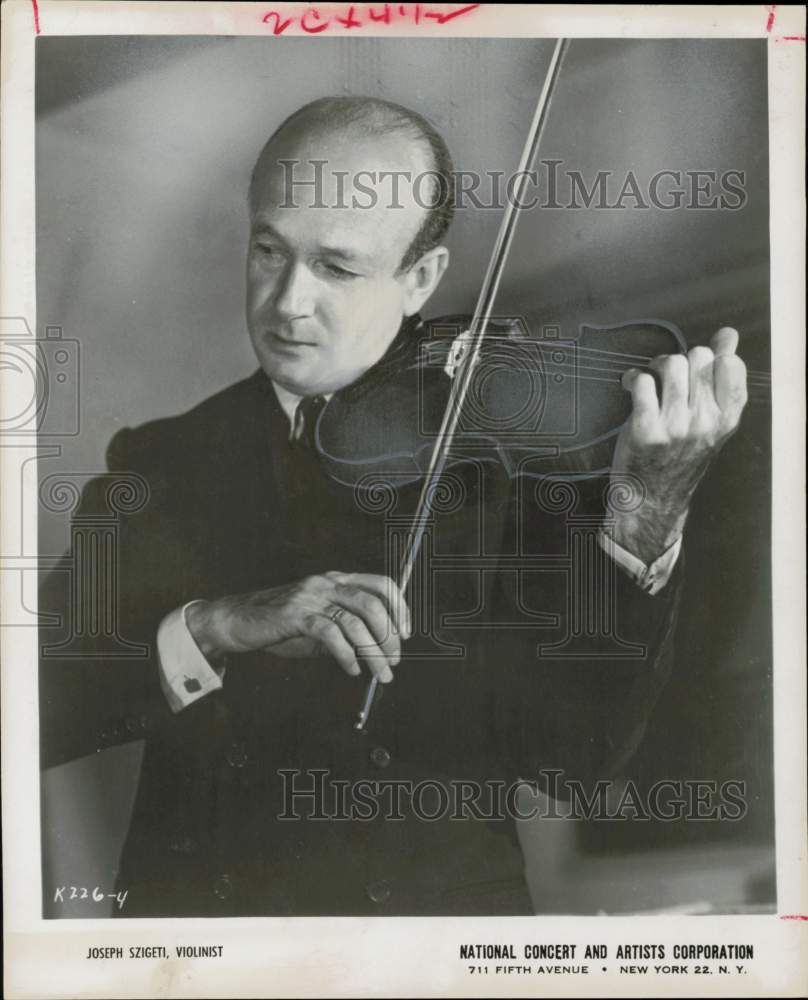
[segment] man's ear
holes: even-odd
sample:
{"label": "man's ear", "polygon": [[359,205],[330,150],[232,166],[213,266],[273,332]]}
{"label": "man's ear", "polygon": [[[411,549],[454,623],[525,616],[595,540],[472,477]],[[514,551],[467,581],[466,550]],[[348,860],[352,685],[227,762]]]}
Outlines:
{"label": "man's ear", "polygon": [[450,257],[449,250],[443,246],[438,246],[426,252],[404,276],[404,315],[408,317],[417,313],[434,292],[441,280],[448,266]]}

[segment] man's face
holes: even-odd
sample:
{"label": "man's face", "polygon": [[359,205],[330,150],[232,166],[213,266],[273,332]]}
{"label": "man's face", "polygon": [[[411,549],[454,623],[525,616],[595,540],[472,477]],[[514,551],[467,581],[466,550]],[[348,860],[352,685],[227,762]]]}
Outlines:
{"label": "man's face", "polygon": [[[377,203],[371,208],[351,207],[355,193],[363,206],[370,201],[355,185],[359,171],[415,171],[428,169],[420,152],[411,152],[412,143],[397,135],[372,138],[307,134],[303,132],[277,138],[259,176],[253,209],[247,267],[247,321],[252,342],[264,372],[290,392],[306,396],[329,393],[351,383],[383,355],[399,328],[403,317],[416,311],[421,302],[412,302],[412,278],[398,272],[400,263],[424,219],[425,209],[402,193],[395,208],[389,185],[376,185]],[[311,180],[315,175],[311,160],[325,160],[320,191],[298,183],[292,188],[289,180]],[[300,161],[292,169],[276,162],[283,159]]]}

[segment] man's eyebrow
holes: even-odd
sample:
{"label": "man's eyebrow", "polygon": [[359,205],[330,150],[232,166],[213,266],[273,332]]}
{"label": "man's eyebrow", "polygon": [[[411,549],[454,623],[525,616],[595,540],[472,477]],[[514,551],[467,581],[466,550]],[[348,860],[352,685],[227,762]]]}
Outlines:
{"label": "man's eyebrow", "polygon": [[[372,260],[366,255],[343,246],[320,244],[315,248],[318,255],[339,259],[347,263],[362,264],[368,265]],[[252,233],[253,237],[270,236],[286,246],[286,240],[271,224],[258,222],[255,226]]]}
{"label": "man's eyebrow", "polygon": [[283,238],[269,223],[258,223],[253,227],[252,234],[254,236],[261,236],[268,235],[276,239],[281,242],[285,243]]}
{"label": "man's eyebrow", "polygon": [[336,246],[324,245],[318,245],[317,249],[318,253],[324,256],[335,257],[345,261],[359,263],[367,261],[367,257],[348,248]]}

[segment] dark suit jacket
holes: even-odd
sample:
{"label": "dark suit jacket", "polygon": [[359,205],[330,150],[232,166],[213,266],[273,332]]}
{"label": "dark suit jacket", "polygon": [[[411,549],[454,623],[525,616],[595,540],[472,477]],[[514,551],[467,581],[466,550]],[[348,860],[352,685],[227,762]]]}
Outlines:
{"label": "dark suit jacket", "polygon": [[[110,660],[101,651],[66,660],[53,647],[40,661],[41,756],[44,766],[133,739],[147,739],[140,786],[118,882],[129,893],[123,915],[470,914],[530,912],[514,825],[510,819],[452,818],[441,788],[456,794],[458,781],[488,782],[483,799],[520,778],[542,782],[549,768],[586,783],[614,774],[639,746],[648,718],[668,675],[681,568],[660,595],[650,598],[616,569],[612,581],[620,643],[570,619],[578,614],[569,573],[570,510],[538,502],[535,480],[511,481],[498,464],[470,461],[452,468],[452,491],[435,516],[409,597],[417,627],[393,683],[383,688],[365,734],[351,728],[366,683],[346,676],[328,660],[284,660],[262,652],[229,659],[222,689],[173,716],[159,688],[154,635],[164,614],[188,600],[265,588],[331,569],[395,574],[396,536],[415,505],[419,484],[398,488],[394,510],[333,481],[313,461],[290,458],[287,423],[268,380],[261,371],[179,416],[117,433],[108,452],[110,471],[138,474],[149,487],[145,507],[117,521],[116,627],[124,641],[144,644],[145,656]],[[70,582],[75,590],[75,552],[64,572],[51,574],[41,609],[59,611],[70,630]],[[379,816],[346,818],[358,783],[385,781],[387,792],[366,784],[382,806]],[[595,516],[602,511],[603,480],[577,486],[576,515]],[[91,484],[84,493],[80,515],[102,507],[104,484]],[[400,818],[383,818],[397,781],[406,783]],[[318,817],[311,817],[314,800],[288,793],[311,788],[324,781]],[[500,557],[542,557],[521,575]],[[408,792],[423,780],[418,805],[436,821],[414,815]],[[411,357],[412,343],[399,338],[387,358]],[[59,631],[42,630],[42,645],[57,643]],[[278,819],[295,810],[309,818]]]}

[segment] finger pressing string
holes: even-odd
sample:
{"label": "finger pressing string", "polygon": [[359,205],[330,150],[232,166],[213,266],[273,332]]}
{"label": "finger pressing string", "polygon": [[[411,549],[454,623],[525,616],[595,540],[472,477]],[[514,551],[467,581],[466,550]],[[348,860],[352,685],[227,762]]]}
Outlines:
{"label": "finger pressing string", "polygon": [[731,327],[722,327],[711,338],[710,345],[716,357],[734,355],[738,346],[739,336],[738,331]]}
{"label": "finger pressing string", "polygon": [[630,392],[635,413],[639,415],[658,416],[659,412],[659,402],[653,377],[646,372],[633,368],[625,372],[622,377],[623,388]]}

